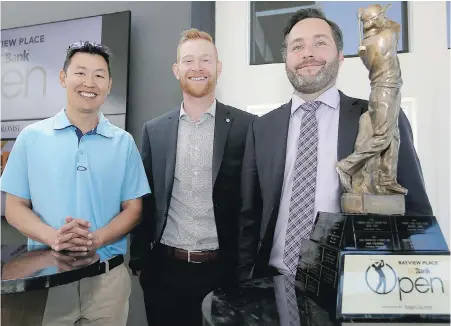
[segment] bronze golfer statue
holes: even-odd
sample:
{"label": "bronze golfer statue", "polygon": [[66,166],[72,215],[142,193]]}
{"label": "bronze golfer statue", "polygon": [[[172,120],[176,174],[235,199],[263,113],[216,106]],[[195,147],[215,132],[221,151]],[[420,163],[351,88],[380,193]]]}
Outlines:
{"label": "bronze golfer statue", "polygon": [[[393,213],[404,213],[404,196],[408,191],[397,183],[397,169],[400,135],[398,125],[400,106],[402,80],[400,66],[397,54],[397,48],[400,32],[400,25],[384,16],[390,5],[383,7],[377,4],[364,9],[358,9],[359,28],[363,22],[363,40],[360,36],[359,55],[363,63],[368,70],[371,87],[368,110],[360,119],[358,135],[356,141],[354,151],[351,155],[337,163],[337,170],[339,174],[341,183],[348,199],[354,196],[352,202],[364,195],[402,195],[392,197],[401,211],[394,210]],[[349,211],[343,204],[342,198],[342,210]],[[354,212],[355,208],[351,207],[349,212]],[[383,198],[378,196],[376,200]]]}

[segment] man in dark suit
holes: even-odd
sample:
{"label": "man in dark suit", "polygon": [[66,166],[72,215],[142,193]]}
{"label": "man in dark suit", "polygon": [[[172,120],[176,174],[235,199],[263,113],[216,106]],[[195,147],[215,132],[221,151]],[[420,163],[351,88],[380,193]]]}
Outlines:
{"label": "man in dark suit", "polygon": [[[294,275],[299,258],[299,239],[309,237],[317,211],[340,212],[341,189],[335,163],[353,153],[360,117],[368,108],[368,101],[349,97],[337,89],[335,85],[340,65],[343,61],[343,39],[341,30],[336,24],[328,20],[319,9],[305,9],[297,12],[290,19],[284,32],[284,44],[283,51],[287,75],[294,88],[292,99],[286,104],[254,121],[249,130],[243,163],[242,180],[242,207],[240,221],[238,273],[241,279],[279,274]],[[399,118],[400,140],[399,162],[397,176],[399,183],[409,190],[406,199],[406,214],[433,214],[426,192],[420,165],[413,143],[411,128],[405,114],[401,112]],[[293,234],[291,226],[297,217],[298,230]]]}
{"label": "man in dark suit", "polygon": [[144,294],[148,325],[201,325],[201,302],[208,292],[219,286],[225,286],[234,279],[237,260],[237,245],[238,217],[241,203],[240,196],[241,171],[247,131],[254,115],[223,104],[215,99],[215,85],[221,70],[221,64],[218,60],[217,51],[210,35],[192,28],[182,34],[177,53],[177,62],[172,69],[180,84],[184,95],[181,107],[145,124],[143,132],[143,142],[142,155],[147,176],[153,193],[143,204],[143,216],[141,225],[135,230],[131,245],[131,255],[130,268],[139,275]]}

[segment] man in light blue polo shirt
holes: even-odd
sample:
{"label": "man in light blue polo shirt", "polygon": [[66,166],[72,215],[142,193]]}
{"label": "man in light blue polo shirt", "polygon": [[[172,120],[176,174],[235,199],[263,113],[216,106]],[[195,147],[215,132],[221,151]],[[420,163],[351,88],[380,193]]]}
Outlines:
{"label": "man in light blue polo shirt", "polygon": [[108,268],[100,275],[62,286],[50,288],[43,325],[74,325],[77,321],[87,322],[91,325],[126,325],[128,313],[128,301],[131,289],[129,275],[123,263],[123,256],[127,250],[126,235],[139,223],[142,208],[141,197],[151,192],[139,153],[131,135],[110,123],[99,110],[111,88],[110,55],[108,48],[87,42],[75,44],[69,47],[63,69],[60,74],[60,82],[67,92],[67,106],[54,116],[28,126],[19,135],[11,152],[1,179],[1,190],[7,193],[6,206],[6,218],[9,223],[29,238],[28,244],[46,244],[55,250],[84,251],[96,251],[103,261],[109,260]]}

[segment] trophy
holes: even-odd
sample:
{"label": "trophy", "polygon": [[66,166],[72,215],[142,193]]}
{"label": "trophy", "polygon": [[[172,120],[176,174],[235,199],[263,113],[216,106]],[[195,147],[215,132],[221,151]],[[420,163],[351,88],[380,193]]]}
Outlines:
{"label": "trophy", "polygon": [[296,278],[303,285],[305,292],[321,305],[333,312],[333,317],[341,321],[391,321],[450,322],[450,267],[449,250],[435,216],[410,216],[405,214],[405,196],[409,190],[397,183],[397,171],[400,136],[398,125],[402,80],[397,50],[400,28],[399,24],[387,18],[384,14],[390,5],[383,7],[377,4],[358,10],[360,37],[359,56],[369,72],[371,87],[368,109],[360,118],[358,134],[353,153],[337,163],[337,169],[344,192],[341,199],[341,213],[318,212],[315,225],[309,239],[302,240],[300,257]]}
{"label": "trophy", "polygon": [[359,29],[361,34],[360,22],[363,22],[363,40],[360,34],[359,55],[364,65],[369,71],[369,78],[371,82],[371,91],[369,99],[368,111],[361,116],[359,123],[359,129],[354,151],[351,155],[337,163],[337,170],[342,185],[345,191],[341,201],[342,211],[346,213],[404,214],[405,210],[404,195],[409,191],[397,183],[397,168],[400,134],[398,124],[400,105],[402,80],[400,66],[397,54],[397,47],[400,29],[400,25],[386,18],[384,14],[390,5],[383,8],[379,4],[358,11]]}

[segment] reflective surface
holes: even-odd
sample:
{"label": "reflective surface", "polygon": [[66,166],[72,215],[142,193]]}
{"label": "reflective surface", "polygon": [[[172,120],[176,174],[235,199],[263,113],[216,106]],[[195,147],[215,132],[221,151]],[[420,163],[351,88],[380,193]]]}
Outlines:
{"label": "reflective surface", "polygon": [[94,252],[85,253],[67,252],[56,252],[47,247],[39,246],[32,247],[25,245],[2,245],[1,250],[1,263],[2,267],[1,282],[1,295],[48,288],[73,282],[86,277],[97,275],[100,265],[99,256]]}
{"label": "reflective surface", "polygon": [[436,218],[433,216],[407,216],[358,214],[353,215],[340,213],[333,213],[319,212],[315,226],[310,239],[319,244],[345,250],[360,250],[423,251],[433,251],[448,252],[449,250]]}
{"label": "reflective surface", "polygon": [[[306,296],[303,287],[299,282],[294,283],[293,277],[275,276],[275,277],[252,280],[242,283],[234,291],[218,289],[207,295],[203,302],[202,309],[204,325],[284,325],[291,326],[295,325],[310,326],[318,325],[318,326],[347,325],[347,323],[334,322],[333,313],[328,312]],[[394,323],[381,323],[386,325],[430,325],[444,325],[438,324],[405,323],[401,324]],[[352,323],[352,325],[380,325],[380,323]]]}

